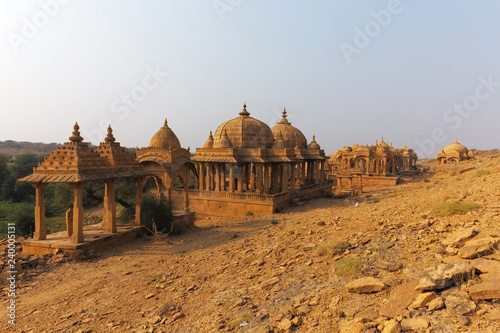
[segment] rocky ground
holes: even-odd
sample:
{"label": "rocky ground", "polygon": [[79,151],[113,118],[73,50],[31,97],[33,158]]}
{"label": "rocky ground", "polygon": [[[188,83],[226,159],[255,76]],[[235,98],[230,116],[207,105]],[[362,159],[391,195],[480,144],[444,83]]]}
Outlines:
{"label": "rocky ground", "polygon": [[[18,287],[16,327],[7,324],[6,305],[0,311],[0,330],[23,332],[352,332],[500,332],[500,250],[500,153],[483,151],[476,160],[438,167],[429,162],[432,173],[409,179],[395,188],[374,190],[361,196],[344,199],[316,199],[274,215],[197,221],[197,228],[178,236],[145,237],[94,256],[60,254],[50,257],[20,255],[20,266],[24,267]],[[480,203],[480,207],[461,215],[439,216],[432,209],[446,200]],[[0,298],[3,305],[8,304],[5,291]]]}

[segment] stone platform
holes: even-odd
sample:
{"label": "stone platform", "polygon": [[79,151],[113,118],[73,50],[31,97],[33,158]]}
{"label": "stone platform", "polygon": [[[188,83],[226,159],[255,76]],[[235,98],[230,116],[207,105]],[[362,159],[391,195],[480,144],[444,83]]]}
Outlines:
{"label": "stone platform", "polygon": [[108,233],[98,225],[84,226],[84,242],[75,244],[71,240],[66,231],[63,231],[47,235],[47,239],[38,241],[30,239],[22,242],[23,253],[36,255],[41,254],[54,253],[59,249],[66,252],[71,252],[82,249],[86,249],[90,251],[98,251],[126,243],[132,241],[137,238],[137,234],[144,230],[143,226],[131,225],[117,225],[117,233],[111,234]]}

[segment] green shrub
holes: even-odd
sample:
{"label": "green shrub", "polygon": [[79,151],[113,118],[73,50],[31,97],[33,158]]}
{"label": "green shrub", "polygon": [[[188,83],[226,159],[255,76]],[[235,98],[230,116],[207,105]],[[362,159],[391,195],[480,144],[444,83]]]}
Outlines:
{"label": "green shrub", "polygon": [[253,216],[254,215],[253,212],[249,211],[245,213],[245,216]]}
{"label": "green shrub", "polygon": [[272,219],[271,222],[271,224],[275,225],[279,223],[280,222],[276,219]]}
{"label": "green shrub", "polygon": [[141,222],[148,230],[152,232],[167,233],[171,233],[173,230],[173,216],[170,202],[163,198],[159,199],[157,196],[149,195],[145,195],[143,199],[143,203],[141,211]]}
{"label": "green shrub", "polygon": [[436,205],[432,211],[432,214],[436,216],[445,216],[458,215],[462,215],[472,210],[479,208],[480,204],[473,202],[462,201],[456,200],[450,200]]}

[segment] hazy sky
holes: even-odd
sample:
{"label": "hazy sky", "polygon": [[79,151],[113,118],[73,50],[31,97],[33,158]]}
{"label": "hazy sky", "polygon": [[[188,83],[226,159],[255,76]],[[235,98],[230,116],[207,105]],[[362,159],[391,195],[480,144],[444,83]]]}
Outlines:
{"label": "hazy sky", "polygon": [[85,140],[96,144],[104,137],[106,124],[111,123],[117,140],[129,147],[145,147],[166,118],[185,148],[201,147],[212,130],[225,121],[237,116],[245,100],[250,115],[272,126],[280,119],[281,109],[286,106],[292,124],[302,130],[309,142],[313,135],[328,155],[344,145],[373,144],[382,137],[397,147],[406,145],[417,150],[421,157],[433,156],[456,137],[466,146],[479,149],[500,148],[500,2],[496,0],[458,0],[344,1],[322,0],[311,1],[275,0],[149,0],[56,0],[22,1],[0,0],[0,140],[48,142],[66,142],[71,134],[74,122],[78,121]]}

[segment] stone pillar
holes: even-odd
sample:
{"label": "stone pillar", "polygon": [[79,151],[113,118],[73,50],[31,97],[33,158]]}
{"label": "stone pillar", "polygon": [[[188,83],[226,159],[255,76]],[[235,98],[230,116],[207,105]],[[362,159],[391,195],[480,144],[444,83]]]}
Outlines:
{"label": "stone pillar", "polygon": [[250,165],[250,179],[249,188],[250,190],[254,190],[255,189],[256,175],[255,165],[256,164],[252,163]]}
{"label": "stone pillar", "polygon": [[304,161],[303,161],[301,165],[301,182],[302,184],[306,184],[306,163],[308,162]]}
{"label": "stone pillar", "polygon": [[221,189],[221,181],[220,168],[220,164],[218,163],[216,164],[215,165],[215,175],[214,179],[215,183],[215,191],[220,191]]}
{"label": "stone pillar", "polygon": [[104,209],[104,213],[106,224],[106,233],[117,233],[116,218],[116,214],[115,191],[115,185],[119,179],[109,179],[105,181]]}
{"label": "stone pillar", "polygon": [[199,183],[199,190],[204,190],[204,163],[198,163],[199,167],[198,179]]}
{"label": "stone pillar", "polygon": [[296,163],[291,163],[291,174],[290,187],[290,191],[293,192],[295,191],[296,183]]}
{"label": "stone pillar", "polygon": [[221,191],[226,191],[226,183],[225,164],[220,164],[220,175]]}
{"label": "stone pillar", "polygon": [[250,164],[246,163],[244,165],[244,185],[243,189],[246,190],[250,189],[249,188],[249,165]]}
{"label": "stone pillar", "polygon": [[49,184],[45,183],[33,183],[31,185],[36,189],[36,193],[35,216],[35,230],[33,236],[33,240],[46,240],[45,220],[45,216],[44,193],[44,188]]}
{"label": "stone pillar", "polygon": [[73,210],[74,209],[70,208],[66,211],[66,219],[67,233],[68,237],[71,237],[73,233]]}
{"label": "stone pillar", "polygon": [[74,195],[73,218],[73,233],[71,239],[72,243],[80,243],[84,242],[83,225],[83,206],[82,202],[83,194],[83,189],[86,184],[84,183],[73,183],[71,185],[74,190]]}
{"label": "stone pillar", "polygon": [[279,189],[279,177],[278,166],[275,164],[273,164],[271,168],[271,191],[273,194],[278,193]]}
{"label": "stone pillar", "polygon": [[288,192],[288,181],[289,175],[288,177],[289,169],[289,164],[282,164],[281,183],[282,187],[281,191],[284,192]]}
{"label": "stone pillar", "polygon": [[234,170],[235,166],[234,164],[230,164],[229,181],[229,192],[233,192],[235,191],[235,187]]}
{"label": "stone pillar", "polygon": [[213,191],[214,190],[213,181],[213,167],[212,163],[208,163],[207,168],[207,175],[208,181],[207,186],[207,190]]}
{"label": "stone pillar", "polygon": [[135,215],[135,225],[141,225],[141,215],[143,199],[143,190],[148,178],[149,177],[139,177],[137,178],[136,179],[136,194]]}
{"label": "stone pillar", "polygon": [[190,175],[190,171],[188,168],[185,173],[184,190],[184,212],[187,213],[190,211],[189,208],[189,193]]}
{"label": "stone pillar", "polygon": [[263,189],[264,193],[269,194],[270,185],[270,181],[269,177],[270,175],[270,166],[266,164],[264,164],[264,170],[263,185]]}
{"label": "stone pillar", "polygon": [[254,164],[254,167],[257,169],[255,170],[256,176],[255,174],[256,189],[258,194],[262,194],[263,192],[263,166],[260,164]]}
{"label": "stone pillar", "polygon": [[319,184],[321,179],[321,173],[320,175],[321,169],[321,163],[320,161],[316,161],[314,164],[314,170],[313,168],[314,178],[314,182],[317,184]]}
{"label": "stone pillar", "polygon": [[243,192],[244,174],[244,165],[240,163],[238,165],[238,187],[237,191],[241,193]]}
{"label": "stone pillar", "polygon": [[198,175],[198,180],[196,181],[195,179],[194,185],[194,189],[198,190],[199,188],[199,181],[200,169],[200,165],[198,164],[196,164],[196,171]]}

